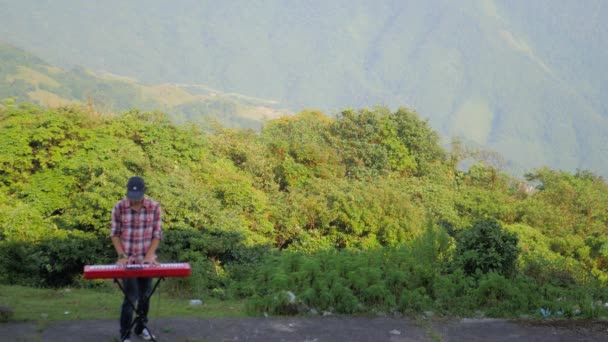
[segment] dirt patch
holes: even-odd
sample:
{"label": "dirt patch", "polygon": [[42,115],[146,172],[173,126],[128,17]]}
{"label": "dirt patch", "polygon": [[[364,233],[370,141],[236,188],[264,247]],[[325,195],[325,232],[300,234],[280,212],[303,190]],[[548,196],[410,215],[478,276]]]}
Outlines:
{"label": "dirt patch", "polygon": [[608,341],[608,321],[604,320],[571,320],[561,319],[559,320],[528,320],[518,321],[517,323],[523,326],[536,327],[547,329],[556,329],[574,332],[577,332],[583,335],[590,334],[604,334],[606,337],[605,341]]}
{"label": "dirt patch", "polygon": [[[157,341],[181,341],[185,342],[210,341],[305,341],[309,342],[334,341],[380,341],[401,342],[424,341],[568,341],[608,341],[608,321],[571,321],[563,320],[537,321],[533,320],[517,321],[490,319],[477,319],[445,320],[441,319],[421,320],[381,317],[376,318],[354,317],[335,317],[299,318],[246,318],[242,319],[220,318],[205,319],[191,318],[153,319],[150,323],[150,328],[157,337]],[[85,340],[91,342],[116,340],[118,333],[118,321],[66,321],[39,323],[0,323],[0,341],[60,341],[64,342]],[[131,341],[142,341],[135,337]]]}

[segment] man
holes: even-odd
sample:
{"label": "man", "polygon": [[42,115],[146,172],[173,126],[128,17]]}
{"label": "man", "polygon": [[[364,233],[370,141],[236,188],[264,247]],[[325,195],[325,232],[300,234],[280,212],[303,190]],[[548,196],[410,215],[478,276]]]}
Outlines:
{"label": "man", "polygon": [[[135,176],[128,179],[126,198],[116,203],[112,211],[111,239],[118,256],[117,265],[125,267],[129,264],[156,264],[156,250],[162,238],[161,217],[161,208],[159,203],[145,197],[146,186],[144,181],[141,177]],[[130,329],[133,319],[133,309],[129,302],[137,304],[137,310],[143,313],[143,322],[136,322],[134,332],[145,340],[149,340],[154,338],[144,326],[147,321],[147,316],[149,309],[149,302],[143,299],[151,290],[152,278],[125,278],[122,283],[126,294],[121,307],[120,326],[121,341],[130,341]]]}

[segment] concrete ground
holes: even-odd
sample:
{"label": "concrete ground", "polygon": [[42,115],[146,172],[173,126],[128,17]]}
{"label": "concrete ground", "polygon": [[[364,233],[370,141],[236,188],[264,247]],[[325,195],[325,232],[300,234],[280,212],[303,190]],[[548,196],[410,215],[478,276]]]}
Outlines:
{"label": "concrete ground", "polygon": [[[437,319],[418,320],[382,317],[372,318],[331,316],[314,318],[213,318],[209,319],[191,318],[152,319],[149,325],[150,329],[156,336],[157,341],[178,341],[187,342],[210,341],[303,341],[313,342],[332,341],[381,341],[400,342],[423,341],[515,341],[519,342],[532,341],[608,341],[608,321],[515,321],[488,319],[441,320]],[[96,321],[59,321],[36,323],[0,323],[0,341],[38,341],[67,342],[72,341],[105,342],[118,340],[118,321],[98,320]],[[142,341],[136,337],[132,337],[132,341]]]}

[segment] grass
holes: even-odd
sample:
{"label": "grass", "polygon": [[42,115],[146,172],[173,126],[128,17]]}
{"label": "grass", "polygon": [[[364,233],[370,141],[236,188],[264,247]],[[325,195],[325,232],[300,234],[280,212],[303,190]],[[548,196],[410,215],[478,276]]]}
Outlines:
{"label": "grass", "polygon": [[[80,288],[64,288],[58,289],[36,288],[8,285],[0,285],[0,305],[8,306],[13,312],[10,321],[37,321],[116,319],[119,314],[123,296],[120,291],[110,280],[102,284],[104,285],[94,289]],[[162,282],[151,300],[149,318],[185,317],[245,317],[245,302],[235,301],[202,298],[204,304],[192,307],[189,303],[191,298],[171,294],[164,290]]]}

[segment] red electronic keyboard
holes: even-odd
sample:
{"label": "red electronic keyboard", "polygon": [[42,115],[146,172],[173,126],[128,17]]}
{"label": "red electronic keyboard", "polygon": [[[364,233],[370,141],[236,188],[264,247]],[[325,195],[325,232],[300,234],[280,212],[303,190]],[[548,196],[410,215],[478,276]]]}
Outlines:
{"label": "red electronic keyboard", "polygon": [[125,266],[111,265],[86,265],[84,268],[84,279],[106,279],[111,278],[115,279],[124,278],[134,278],[138,277],[147,278],[184,277],[188,277],[191,272],[190,265],[187,263],[162,263],[157,265],[143,264],[130,264]]}
{"label": "red electronic keyboard", "polygon": [[[131,331],[132,327],[139,322],[142,326],[150,332],[145,319],[143,318],[143,314],[128,297],[123,287],[118,279],[123,278],[158,278],[150,292],[144,295],[143,301],[149,303],[149,300],[162,280],[167,277],[188,277],[191,272],[189,263],[162,263],[157,265],[147,264],[130,264],[125,266],[111,265],[85,265],[84,270],[84,278],[89,279],[103,279],[112,278],[125,296],[125,298],[136,313],[136,316],[128,330]],[[120,340],[124,341],[127,337],[122,335]],[[151,340],[156,341],[152,334]]]}

